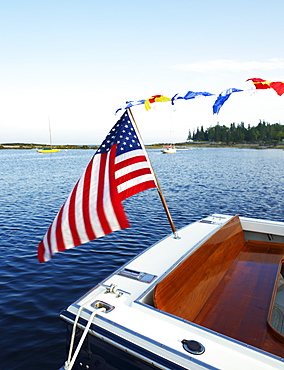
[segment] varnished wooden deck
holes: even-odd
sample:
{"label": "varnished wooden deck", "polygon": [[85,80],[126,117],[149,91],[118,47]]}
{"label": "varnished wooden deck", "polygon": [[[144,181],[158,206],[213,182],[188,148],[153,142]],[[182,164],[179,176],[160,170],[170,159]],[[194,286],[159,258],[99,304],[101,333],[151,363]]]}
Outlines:
{"label": "varnished wooden deck", "polygon": [[200,247],[194,254],[190,256],[157,285],[154,298],[155,304],[157,308],[185,319],[235,339],[282,357],[284,357],[284,343],[273,335],[267,324],[270,315],[271,307],[274,297],[281,261],[284,256],[284,244],[252,241],[246,242],[241,227],[238,217],[236,216]]}

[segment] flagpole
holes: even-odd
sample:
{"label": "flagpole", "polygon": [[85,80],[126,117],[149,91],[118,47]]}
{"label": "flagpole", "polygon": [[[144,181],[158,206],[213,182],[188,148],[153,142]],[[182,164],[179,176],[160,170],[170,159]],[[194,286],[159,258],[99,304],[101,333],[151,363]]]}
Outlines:
{"label": "flagpole", "polygon": [[146,151],[144,143],[140,133],[134,117],[132,112],[130,108],[127,108],[130,114],[134,124],[136,130],[139,135],[145,151],[145,154],[149,163],[152,172],[154,176],[155,181],[160,198],[165,211],[169,222],[173,233],[175,238],[178,239],[179,237],[175,226],[168,207],[164,196],[156,175],[149,157],[147,151]]}

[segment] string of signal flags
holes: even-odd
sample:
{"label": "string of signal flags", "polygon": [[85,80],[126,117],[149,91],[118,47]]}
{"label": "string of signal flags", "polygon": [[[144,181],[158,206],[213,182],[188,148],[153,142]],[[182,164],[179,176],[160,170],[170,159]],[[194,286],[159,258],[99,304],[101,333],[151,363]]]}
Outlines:
{"label": "string of signal flags", "polygon": [[[189,91],[185,94],[181,94],[177,93],[172,98],[166,97],[162,95],[154,95],[147,99],[143,99],[135,101],[129,101],[123,106],[116,110],[115,114],[117,114],[120,110],[124,110],[132,107],[138,105],[144,104],[146,110],[151,109],[151,103],[171,101],[172,106],[176,100],[183,99],[188,100],[203,96],[205,97],[217,95],[207,92],[197,92]],[[268,81],[260,78],[250,78],[245,81],[251,81],[254,85],[256,90],[261,89],[274,89],[280,97],[284,92],[284,82],[277,81],[275,82]],[[217,97],[214,103],[213,108],[213,114],[218,114],[221,108],[231,95],[233,93],[244,91],[244,90],[234,88],[230,88],[221,92]]]}

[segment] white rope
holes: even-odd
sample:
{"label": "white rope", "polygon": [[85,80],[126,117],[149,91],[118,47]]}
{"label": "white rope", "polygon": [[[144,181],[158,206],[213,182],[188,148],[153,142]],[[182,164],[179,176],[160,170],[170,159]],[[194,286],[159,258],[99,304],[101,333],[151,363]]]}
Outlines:
{"label": "white rope", "polygon": [[74,324],[70,346],[68,359],[65,364],[65,370],[71,370],[74,364],[82,346],[89,329],[94,318],[99,312],[105,312],[105,308],[95,309],[97,310],[93,311],[90,317],[82,335],[75,351],[71,361],[70,361],[73,348],[75,333],[76,328],[79,317],[81,312],[83,308],[83,306],[82,305],[78,311]]}
{"label": "white rope", "polygon": [[83,306],[81,306],[78,311],[73,325],[72,335],[71,338],[69,351],[68,358],[66,362],[66,365],[69,366],[71,359],[73,348],[75,335],[78,319],[79,321],[80,314],[83,308]]}

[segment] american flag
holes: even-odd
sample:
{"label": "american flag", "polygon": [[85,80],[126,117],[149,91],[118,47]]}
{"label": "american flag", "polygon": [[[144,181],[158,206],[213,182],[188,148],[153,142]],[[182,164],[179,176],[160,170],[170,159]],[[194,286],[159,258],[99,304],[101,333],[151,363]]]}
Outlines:
{"label": "american flag", "polygon": [[77,246],[115,231],[130,227],[122,204],[123,200],[142,191],[156,187],[156,181],[147,158],[147,154],[136,130],[131,121],[127,110],[111,130],[91,160],[84,172],[48,230],[38,247],[38,258],[40,262],[48,261],[54,253]]}

